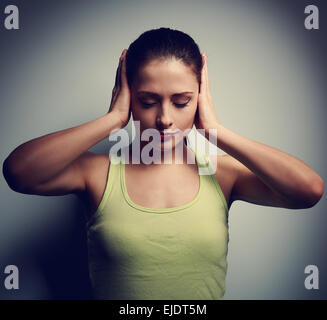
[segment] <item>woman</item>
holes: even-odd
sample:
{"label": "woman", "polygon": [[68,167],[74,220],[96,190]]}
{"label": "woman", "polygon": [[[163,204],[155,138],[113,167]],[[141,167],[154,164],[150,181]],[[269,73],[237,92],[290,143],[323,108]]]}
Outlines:
{"label": "woman", "polygon": [[[210,93],[207,58],[200,51],[194,40],[185,33],[167,28],[161,28],[145,32],[124,51],[120,58],[109,112],[103,116],[84,124],[37,138],[20,145],[8,156],[3,166],[3,172],[9,186],[15,191],[28,194],[55,195],[76,194],[87,204],[89,214],[86,225],[88,237],[89,270],[95,298],[100,299],[222,299],[225,291],[225,278],[227,270],[228,228],[228,212],[234,200],[248,201],[255,204],[293,209],[310,208],[318,202],[324,192],[324,183],[320,176],[302,161],[277,149],[243,137],[226,128],[218,121]],[[108,156],[91,153],[88,149],[127,124],[132,112],[134,121],[139,121],[139,133],[145,133],[148,128],[160,131],[160,141],[155,141],[152,152],[160,151],[159,163],[148,163],[142,155],[138,164],[132,161],[111,161]],[[208,138],[209,131],[217,137],[217,146],[227,153],[223,156],[206,157],[208,166],[217,159],[218,167],[213,174],[200,175],[201,155],[187,147],[184,135],[165,136],[167,132],[185,132],[194,125]],[[165,154],[182,146],[183,154],[172,153],[172,162],[165,162]],[[126,154],[132,159],[136,152],[130,144]],[[141,140],[140,152],[150,143]],[[195,153],[196,163],[187,160]]]}

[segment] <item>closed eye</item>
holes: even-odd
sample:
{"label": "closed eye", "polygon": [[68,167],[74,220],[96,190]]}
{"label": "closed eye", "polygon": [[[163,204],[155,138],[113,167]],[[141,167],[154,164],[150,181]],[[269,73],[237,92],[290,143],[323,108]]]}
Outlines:
{"label": "closed eye", "polygon": [[181,104],[179,104],[175,103],[176,106],[180,107],[184,107],[188,105],[188,101],[187,103]]}
{"label": "closed eye", "polygon": [[152,104],[148,103],[142,102],[142,105],[148,107],[155,105],[157,103],[150,103]]}
{"label": "closed eye", "polygon": [[[148,107],[150,107],[156,104],[157,103],[148,103],[142,102],[143,106]],[[185,107],[187,106],[189,101],[187,103],[181,104],[173,103],[176,105],[174,106],[181,107]]]}

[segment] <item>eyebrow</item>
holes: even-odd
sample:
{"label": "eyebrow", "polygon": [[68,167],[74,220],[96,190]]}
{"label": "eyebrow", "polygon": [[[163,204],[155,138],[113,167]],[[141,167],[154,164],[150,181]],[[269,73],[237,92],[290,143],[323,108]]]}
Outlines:
{"label": "eyebrow", "polygon": [[[145,91],[138,91],[137,94],[145,94],[150,95],[155,97],[159,97],[161,96],[153,92]],[[187,91],[186,92],[182,92],[173,94],[172,96],[179,96],[187,94],[193,94],[193,92]]]}

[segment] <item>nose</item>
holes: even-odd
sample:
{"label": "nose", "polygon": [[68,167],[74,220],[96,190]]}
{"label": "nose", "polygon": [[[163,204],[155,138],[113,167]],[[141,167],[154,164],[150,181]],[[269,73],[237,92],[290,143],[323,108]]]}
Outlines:
{"label": "nose", "polygon": [[169,109],[170,108],[169,105],[163,105],[161,106],[163,107],[159,108],[159,112],[157,116],[156,123],[159,130],[163,130],[171,127],[173,123],[173,122]]}

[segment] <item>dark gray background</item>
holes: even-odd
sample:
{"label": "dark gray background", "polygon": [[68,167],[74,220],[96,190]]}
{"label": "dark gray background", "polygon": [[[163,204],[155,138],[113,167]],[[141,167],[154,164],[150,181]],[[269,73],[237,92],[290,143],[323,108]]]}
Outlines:
{"label": "dark gray background", "polygon": [[[191,35],[208,57],[210,84],[218,119],[225,126],[241,135],[278,148],[305,161],[326,180],[326,55],[326,9],[321,1],[280,1],[244,0],[214,1],[29,1],[0,1],[0,21],[5,19],[4,9],[7,4],[16,4],[20,11],[20,30],[6,31],[2,22],[0,28],[1,112],[0,129],[2,162],[16,146],[33,138],[93,120],[107,112],[117,63],[121,51],[146,30],[163,26],[179,29]],[[311,209],[292,210],[259,206],[239,201],[234,203],[230,211],[230,238],[225,299],[327,299],[327,262],[325,256],[327,203],[325,194],[319,203]],[[74,196],[46,197],[21,194],[11,191],[1,175],[0,180],[1,203],[0,212],[0,298],[5,299],[86,299],[91,297],[87,269],[87,251],[83,207]],[[10,264],[18,265],[20,273],[20,290],[7,291],[4,287],[4,267]],[[304,27],[304,7],[311,3],[320,8],[320,29],[308,31]],[[304,285],[304,267],[313,263],[319,267],[320,290],[305,290]],[[90,150],[99,153],[107,153],[109,144],[106,139]]]}

